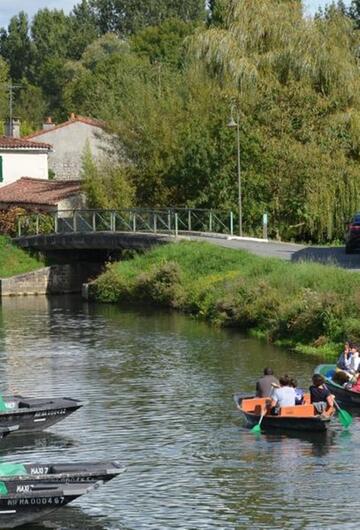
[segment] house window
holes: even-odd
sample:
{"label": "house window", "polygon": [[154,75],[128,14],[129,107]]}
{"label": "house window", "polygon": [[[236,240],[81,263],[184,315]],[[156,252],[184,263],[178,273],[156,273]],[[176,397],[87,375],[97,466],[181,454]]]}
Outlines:
{"label": "house window", "polygon": [[3,158],[4,157],[0,156],[0,182],[3,182]]}

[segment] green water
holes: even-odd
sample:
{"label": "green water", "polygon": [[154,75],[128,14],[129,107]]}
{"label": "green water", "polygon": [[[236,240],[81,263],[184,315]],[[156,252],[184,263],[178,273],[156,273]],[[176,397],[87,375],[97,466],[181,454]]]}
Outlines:
{"label": "green water", "polygon": [[88,405],[47,433],[23,437],[8,437],[0,447],[4,461],[25,461],[120,460],[128,470],[118,478],[56,513],[31,529],[162,530],[323,529],[358,528],[357,514],[360,480],[356,465],[360,447],[360,427],[356,417],[350,432],[343,434],[337,422],[328,434],[311,437],[279,434],[254,437],[245,426],[233,403],[232,394],[236,391],[251,391],[265,364],[272,366],[276,372],[296,375],[303,386],[308,386],[313,367],[312,362],[231,331],[217,330],[179,314],[137,309],[124,310],[109,306],[89,305],[75,297],[43,298],[6,299],[1,307],[0,374],[3,390],[9,388],[25,395],[42,396],[46,395],[69,396],[88,400]]}

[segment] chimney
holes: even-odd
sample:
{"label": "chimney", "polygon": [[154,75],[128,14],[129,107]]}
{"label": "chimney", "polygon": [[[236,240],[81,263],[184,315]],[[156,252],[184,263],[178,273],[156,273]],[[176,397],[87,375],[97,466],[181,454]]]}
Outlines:
{"label": "chimney", "polygon": [[44,131],[50,130],[56,126],[56,124],[52,122],[52,119],[50,115],[49,118],[48,116],[43,124],[43,127],[42,127]]}
{"label": "chimney", "polygon": [[5,135],[8,137],[20,138],[20,120],[17,118],[12,118],[12,120],[8,119],[6,122],[5,127]]}
{"label": "chimney", "polygon": [[74,114],[73,111],[70,115],[69,119],[70,121],[74,121],[76,118],[75,112]]}

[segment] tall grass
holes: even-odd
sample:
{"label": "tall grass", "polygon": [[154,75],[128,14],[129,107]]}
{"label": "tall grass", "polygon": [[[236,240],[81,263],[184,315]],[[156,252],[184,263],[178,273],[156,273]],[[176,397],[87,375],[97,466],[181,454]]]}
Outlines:
{"label": "tall grass", "polygon": [[270,341],[284,343],[297,349],[322,353],[337,353],[339,344],[346,338],[360,341],[360,275],[333,267],[312,263],[290,263],[272,258],[261,258],[242,251],[217,247],[208,243],[182,242],[181,243],[158,247],[147,253],[131,260],[113,264],[92,284],[91,293],[96,300],[104,302],[143,301],[176,308],[221,326],[232,326],[265,337]]}
{"label": "tall grass", "polygon": [[32,271],[44,266],[43,262],[31,256],[11,243],[10,239],[4,236],[0,236],[0,278],[6,278],[15,275]]}

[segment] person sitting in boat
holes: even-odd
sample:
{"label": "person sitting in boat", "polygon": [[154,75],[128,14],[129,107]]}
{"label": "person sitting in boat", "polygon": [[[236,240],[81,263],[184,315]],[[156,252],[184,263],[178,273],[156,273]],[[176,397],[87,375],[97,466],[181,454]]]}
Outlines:
{"label": "person sitting in boat", "polygon": [[347,341],[344,346],[344,350],[340,356],[336,365],[336,369],[335,373],[332,377],[333,381],[338,384],[343,385],[349,382],[351,378],[351,374],[354,373],[353,367],[354,365],[352,361],[352,350],[354,346],[351,342]]}
{"label": "person sitting in boat", "polygon": [[351,391],[360,393],[360,373],[357,373],[356,376],[353,377],[357,379],[351,384],[351,383],[346,384],[345,387],[347,390],[351,390]]}
{"label": "person sitting in boat", "polygon": [[295,405],[300,405],[304,404],[304,393],[303,389],[299,388],[298,385],[297,380],[293,378],[291,378],[290,382],[292,387],[295,389]]}
{"label": "person sitting in boat", "polygon": [[320,414],[324,412],[330,408],[334,406],[334,396],[330,392],[326,386],[324,378],[321,374],[314,374],[312,378],[312,384],[309,389],[310,391],[310,399],[316,410]]}
{"label": "person sitting in boat", "polygon": [[279,379],[280,387],[274,389],[272,396],[271,404],[272,410],[271,409],[272,414],[278,414],[281,407],[295,406],[295,389],[291,385],[291,381],[288,375],[284,375]]}
{"label": "person sitting in boat", "polygon": [[355,344],[351,344],[350,353],[351,351],[350,371],[353,375],[359,371],[360,363],[360,355],[358,350],[358,346]]}
{"label": "person sitting in boat", "polygon": [[257,381],[256,386],[256,396],[261,398],[266,397],[271,397],[273,390],[272,384],[280,385],[278,380],[273,374],[273,370],[269,367],[264,368],[264,375]]}

